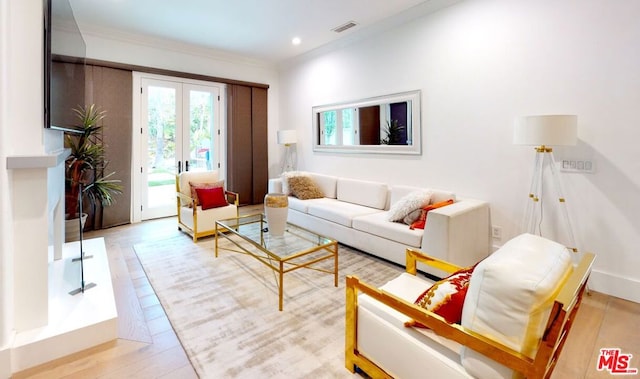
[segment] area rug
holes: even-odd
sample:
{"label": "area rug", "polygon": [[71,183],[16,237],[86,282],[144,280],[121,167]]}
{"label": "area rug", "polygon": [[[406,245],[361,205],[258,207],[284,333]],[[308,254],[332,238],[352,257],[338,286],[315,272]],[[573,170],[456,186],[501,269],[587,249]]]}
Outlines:
{"label": "area rug", "polygon": [[[134,249],[157,296],[198,375],[203,378],[349,378],[354,376],[344,367],[345,275],[354,274],[378,287],[402,272],[402,268],[341,245],[339,249],[339,286],[334,288],[332,275],[304,269],[284,274],[284,310],[278,312],[278,294],[274,274],[270,269],[252,257],[222,250],[218,258],[214,256],[214,238],[208,238],[195,243],[186,235],[135,245]],[[221,247],[230,247],[231,243],[221,239]]]}

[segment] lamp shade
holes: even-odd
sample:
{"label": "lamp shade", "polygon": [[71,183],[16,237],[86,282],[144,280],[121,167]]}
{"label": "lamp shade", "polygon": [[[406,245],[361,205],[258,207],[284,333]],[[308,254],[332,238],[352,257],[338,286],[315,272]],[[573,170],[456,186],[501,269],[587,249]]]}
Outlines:
{"label": "lamp shade", "polygon": [[577,116],[573,115],[537,115],[535,116],[528,116],[522,117],[516,120],[514,131],[514,138],[513,143],[520,145],[532,145],[539,146],[544,145],[548,146],[561,145],[575,145],[577,142]]}
{"label": "lamp shade", "polygon": [[287,145],[296,143],[297,137],[297,135],[296,130],[278,130],[277,135],[277,143],[281,145]]}

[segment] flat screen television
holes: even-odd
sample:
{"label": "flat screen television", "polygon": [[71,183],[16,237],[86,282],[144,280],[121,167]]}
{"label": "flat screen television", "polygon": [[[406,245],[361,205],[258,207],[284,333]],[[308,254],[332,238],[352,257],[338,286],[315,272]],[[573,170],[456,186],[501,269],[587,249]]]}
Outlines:
{"label": "flat screen television", "polygon": [[79,122],[72,109],[85,105],[86,93],[86,68],[85,64],[86,50],[86,45],[76,21],[69,0],[43,0],[44,12],[44,127],[69,132],[79,132]]}

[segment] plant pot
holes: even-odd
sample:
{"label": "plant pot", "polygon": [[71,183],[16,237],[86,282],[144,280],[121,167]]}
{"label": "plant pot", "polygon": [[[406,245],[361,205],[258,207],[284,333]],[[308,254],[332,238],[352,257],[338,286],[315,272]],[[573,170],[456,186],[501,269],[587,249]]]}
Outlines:
{"label": "plant pot", "polygon": [[[79,240],[80,228],[78,217],[73,219],[65,219],[65,240],[66,242]],[[84,228],[88,214],[83,213],[81,219],[82,228]]]}
{"label": "plant pot", "polygon": [[270,236],[282,236],[285,230],[288,214],[288,199],[287,195],[280,193],[269,193],[265,195],[264,204],[265,214]]}

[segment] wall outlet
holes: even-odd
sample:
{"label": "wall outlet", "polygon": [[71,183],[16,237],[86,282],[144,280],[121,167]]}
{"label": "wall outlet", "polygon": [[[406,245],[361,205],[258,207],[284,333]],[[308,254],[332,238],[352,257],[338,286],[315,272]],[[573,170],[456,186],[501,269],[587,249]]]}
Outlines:
{"label": "wall outlet", "polygon": [[501,240],[502,236],[502,228],[499,226],[492,226],[492,238],[495,240]]}
{"label": "wall outlet", "polygon": [[595,165],[593,161],[589,160],[574,160],[566,159],[557,163],[560,167],[560,171],[564,172],[581,173],[587,173],[591,174],[595,173]]}

